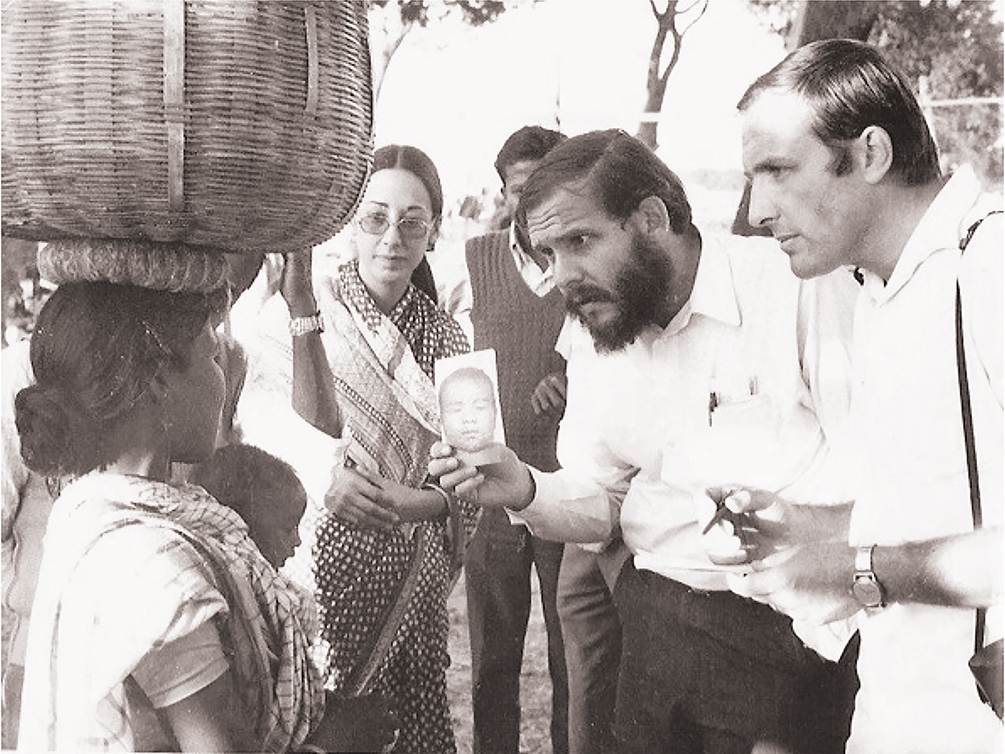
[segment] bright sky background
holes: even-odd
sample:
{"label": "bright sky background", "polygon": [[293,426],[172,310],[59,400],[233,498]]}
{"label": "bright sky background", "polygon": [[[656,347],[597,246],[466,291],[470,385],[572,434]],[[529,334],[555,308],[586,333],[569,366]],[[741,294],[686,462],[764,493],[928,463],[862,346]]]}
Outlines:
{"label": "bright sky background", "polygon": [[[597,128],[620,127],[635,134],[645,97],[645,72],[656,25],[647,0],[543,0],[536,6],[505,12],[498,22],[478,29],[462,26],[412,31],[391,62],[375,114],[377,144],[410,143],[426,150],[438,165],[449,201],[499,187],[491,162],[508,134],[525,124],[558,125],[569,135]],[[681,58],[670,78],[659,135],[661,157],[682,175],[695,169],[740,170],[739,139],[734,105],[748,84],[784,56],[783,41],[751,15],[744,0],[711,0],[708,10],[685,37]]]}

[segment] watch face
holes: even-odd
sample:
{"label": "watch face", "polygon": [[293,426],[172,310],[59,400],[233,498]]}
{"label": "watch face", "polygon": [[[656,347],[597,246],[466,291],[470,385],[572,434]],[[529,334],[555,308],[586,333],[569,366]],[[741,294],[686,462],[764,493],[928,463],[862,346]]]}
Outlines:
{"label": "watch face", "polygon": [[855,598],[865,607],[877,607],[883,604],[883,594],[880,585],[873,579],[866,577],[857,577],[852,586],[852,592]]}

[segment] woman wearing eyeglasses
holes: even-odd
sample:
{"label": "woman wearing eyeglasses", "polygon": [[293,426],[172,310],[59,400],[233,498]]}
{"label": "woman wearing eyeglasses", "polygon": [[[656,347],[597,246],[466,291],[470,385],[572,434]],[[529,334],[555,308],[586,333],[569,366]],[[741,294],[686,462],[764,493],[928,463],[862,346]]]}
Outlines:
{"label": "woman wearing eyeglasses", "polygon": [[335,461],[312,551],[320,616],[326,687],[346,696],[374,693],[388,697],[401,725],[394,752],[455,752],[446,693],[447,631],[446,598],[459,570],[462,548],[477,521],[477,509],[425,483],[429,448],[439,435],[439,418],[433,371],[436,360],[470,350],[460,326],[410,281],[437,237],[444,204],[437,170],[427,155],[414,147],[393,145],[375,151],[373,172],[350,229],[356,257],[312,289],[309,255],[289,255],[281,289],[290,309],[294,359],[293,405],[302,416],[324,432],[341,439],[346,452]]}

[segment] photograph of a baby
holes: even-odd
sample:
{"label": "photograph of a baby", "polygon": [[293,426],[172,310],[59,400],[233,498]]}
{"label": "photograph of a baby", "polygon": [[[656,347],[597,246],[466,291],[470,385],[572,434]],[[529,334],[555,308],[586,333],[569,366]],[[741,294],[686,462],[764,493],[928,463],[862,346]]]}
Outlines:
{"label": "photograph of a baby", "polygon": [[497,379],[494,350],[486,349],[438,361],[436,378],[444,442],[455,448],[457,457],[464,463],[474,466],[482,466],[500,462],[504,438],[502,425],[499,420]]}

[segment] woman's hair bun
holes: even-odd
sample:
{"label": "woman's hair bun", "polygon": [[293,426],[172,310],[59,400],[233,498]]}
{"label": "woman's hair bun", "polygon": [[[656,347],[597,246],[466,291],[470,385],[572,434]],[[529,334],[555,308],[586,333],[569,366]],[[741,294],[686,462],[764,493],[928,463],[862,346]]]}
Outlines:
{"label": "woman's hair bun", "polygon": [[99,444],[100,432],[85,425],[92,423],[74,396],[56,386],[31,385],[21,390],[15,398],[15,423],[21,442],[21,454],[27,466],[38,473],[45,475],[55,475],[79,473],[88,469],[88,458],[95,457]]}

